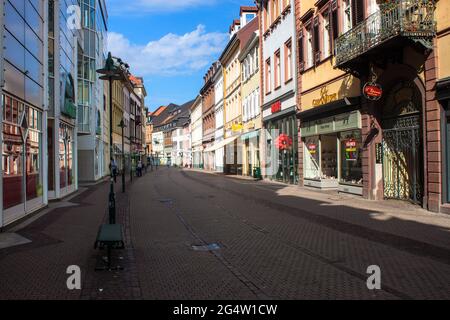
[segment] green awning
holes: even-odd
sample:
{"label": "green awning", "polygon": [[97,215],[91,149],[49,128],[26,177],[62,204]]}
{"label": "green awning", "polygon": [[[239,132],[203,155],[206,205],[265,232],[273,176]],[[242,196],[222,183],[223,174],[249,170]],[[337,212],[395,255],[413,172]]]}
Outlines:
{"label": "green awning", "polygon": [[255,138],[259,136],[260,129],[256,129],[258,130],[253,130],[253,131],[242,134],[240,138],[242,139],[240,140],[245,140]]}

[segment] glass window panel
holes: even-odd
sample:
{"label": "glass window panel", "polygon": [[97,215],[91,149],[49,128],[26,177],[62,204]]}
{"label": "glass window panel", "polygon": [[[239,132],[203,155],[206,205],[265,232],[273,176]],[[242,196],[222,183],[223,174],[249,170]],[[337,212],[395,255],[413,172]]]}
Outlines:
{"label": "glass window panel", "polygon": [[320,161],[319,159],[320,155],[320,151],[319,136],[309,137],[305,139],[304,144],[304,174],[305,178],[314,179],[320,179],[321,175],[320,170]]}
{"label": "glass window panel", "polygon": [[19,15],[12,5],[8,2],[6,2],[4,10],[5,10],[5,23],[6,29],[10,31],[18,40],[19,42],[24,43],[25,33],[24,25],[25,25],[23,18]]}
{"label": "glass window panel", "polygon": [[5,70],[4,75],[5,81],[5,85],[4,89],[9,92],[17,96],[22,99],[26,98],[25,97],[25,78],[23,73],[18,70],[7,61],[6,60],[4,64]]}
{"label": "glass window panel", "polygon": [[26,21],[27,23],[38,36],[41,40],[43,37],[43,23],[41,18],[35,9],[28,0],[27,2],[26,0],[25,15]]}
{"label": "glass window panel", "polygon": [[17,68],[23,72],[25,69],[25,60],[24,62],[25,56],[25,50],[21,43],[20,43],[6,30],[4,34],[5,38],[4,47],[5,45],[4,53],[4,57]]}
{"label": "glass window panel", "polygon": [[361,132],[358,130],[354,130],[341,133],[340,137],[341,149],[341,175],[340,182],[361,185],[363,181],[362,180],[362,143]]}
{"label": "glass window panel", "polygon": [[25,29],[26,34],[25,36],[26,38],[25,45],[29,52],[31,52],[42,64],[43,58],[43,44],[42,42],[36,35],[29,26],[26,26]]}
{"label": "glass window panel", "polygon": [[31,79],[27,77],[26,76],[25,83],[26,94],[26,98],[25,100],[34,105],[37,106],[41,107],[42,105],[42,98],[43,96],[42,91],[42,87],[41,87],[35,82]]}
{"label": "glass window panel", "polygon": [[44,1],[40,0],[28,0],[33,6],[37,12],[42,18],[43,16],[43,7]]}
{"label": "glass window panel", "polygon": [[27,72],[28,70],[27,76],[29,77],[42,86],[43,85],[42,66],[36,58],[26,51],[25,58],[25,65]]}

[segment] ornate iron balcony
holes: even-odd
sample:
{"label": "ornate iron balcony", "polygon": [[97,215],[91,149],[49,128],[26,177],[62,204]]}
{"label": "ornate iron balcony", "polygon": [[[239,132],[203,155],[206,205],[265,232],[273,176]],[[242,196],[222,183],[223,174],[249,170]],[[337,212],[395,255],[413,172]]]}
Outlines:
{"label": "ornate iron balcony", "polygon": [[335,49],[336,60],[335,64],[337,68],[347,69],[346,64],[356,58],[379,46],[387,41],[397,37],[404,37],[421,44],[428,49],[432,49],[433,44],[432,40],[436,33],[436,22],[434,17],[435,7],[435,0],[396,0],[398,1],[380,4],[380,10],[376,12],[347,32],[337,38]]}

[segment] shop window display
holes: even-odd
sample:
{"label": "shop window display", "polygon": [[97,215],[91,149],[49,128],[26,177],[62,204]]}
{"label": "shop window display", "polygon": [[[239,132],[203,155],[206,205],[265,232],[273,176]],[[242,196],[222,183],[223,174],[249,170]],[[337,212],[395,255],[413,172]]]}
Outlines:
{"label": "shop window display", "polygon": [[266,163],[269,167],[267,171],[272,179],[286,183],[294,184],[298,183],[298,175],[297,168],[298,164],[297,153],[297,147],[298,143],[297,136],[296,120],[295,117],[289,117],[271,122],[268,125],[268,133],[269,137],[267,140],[267,158]]}
{"label": "shop window display", "polygon": [[340,134],[341,152],[341,176],[340,181],[341,183],[362,185],[362,164],[361,155],[362,145],[361,132],[358,130],[354,130],[352,131],[344,132]]}
{"label": "shop window display", "polygon": [[332,180],[337,179],[337,137],[335,133],[330,135],[321,135],[320,140],[321,138],[321,168],[322,172],[321,179],[330,179]]}
{"label": "shop window display", "polygon": [[73,136],[73,129],[65,124],[61,123],[59,129],[59,150],[60,158],[59,156],[60,164],[60,188],[64,188],[73,184],[73,145],[74,141]]}
{"label": "shop window display", "polygon": [[7,209],[21,204],[27,201],[40,197],[43,193],[41,159],[42,155],[41,151],[42,145],[42,112],[15,99],[6,95],[2,97],[4,109],[3,112],[3,144],[2,148],[3,166],[3,183],[6,188],[3,188],[3,209]]}
{"label": "shop window display", "polygon": [[304,166],[305,170],[304,174],[305,178],[319,180],[321,175],[320,172],[320,149],[319,136],[309,137],[305,139],[304,146],[304,151],[305,157]]}

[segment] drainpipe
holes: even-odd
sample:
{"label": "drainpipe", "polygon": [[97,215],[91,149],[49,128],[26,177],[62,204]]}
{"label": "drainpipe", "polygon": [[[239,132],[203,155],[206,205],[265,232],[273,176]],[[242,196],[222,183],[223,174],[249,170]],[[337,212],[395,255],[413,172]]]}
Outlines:
{"label": "drainpipe", "polygon": [[48,120],[49,98],[49,93],[48,86],[49,88],[48,67],[48,25],[49,17],[48,6],[48,2],[44,2],[44,14],[43,18],[44,22],[43,46],[44,50],[43,60],[43,81],[44,85],[43,100],[42,135],[43,140],[41,145],[42,147],[41,153],[42,165],[41,164],[42,172],[42,179],[43,201],[44,205],[48,205],[48,139]]}
{"label": "drainpipe", "polygon": [[[60,41],[60,27],[59,29],[60,21],[60,15],[55,13],[54,18],[54,63],[55,68],[54,77],[54,88],[55,86],[54,95],[54,119],[53,142],[53,155],[48,156],[53,156],[54,166],[54,195],[55,199],[59,199],[61,194],[60,185],[60,172],[59,149],[59,127],[61,114],[60,113],[60,74],[59,70],[60,62],[60,58],[59,54],[61,49],[59,39]],[[60,1],[54,1],[54,12],[59,14],[60,6]]]}

